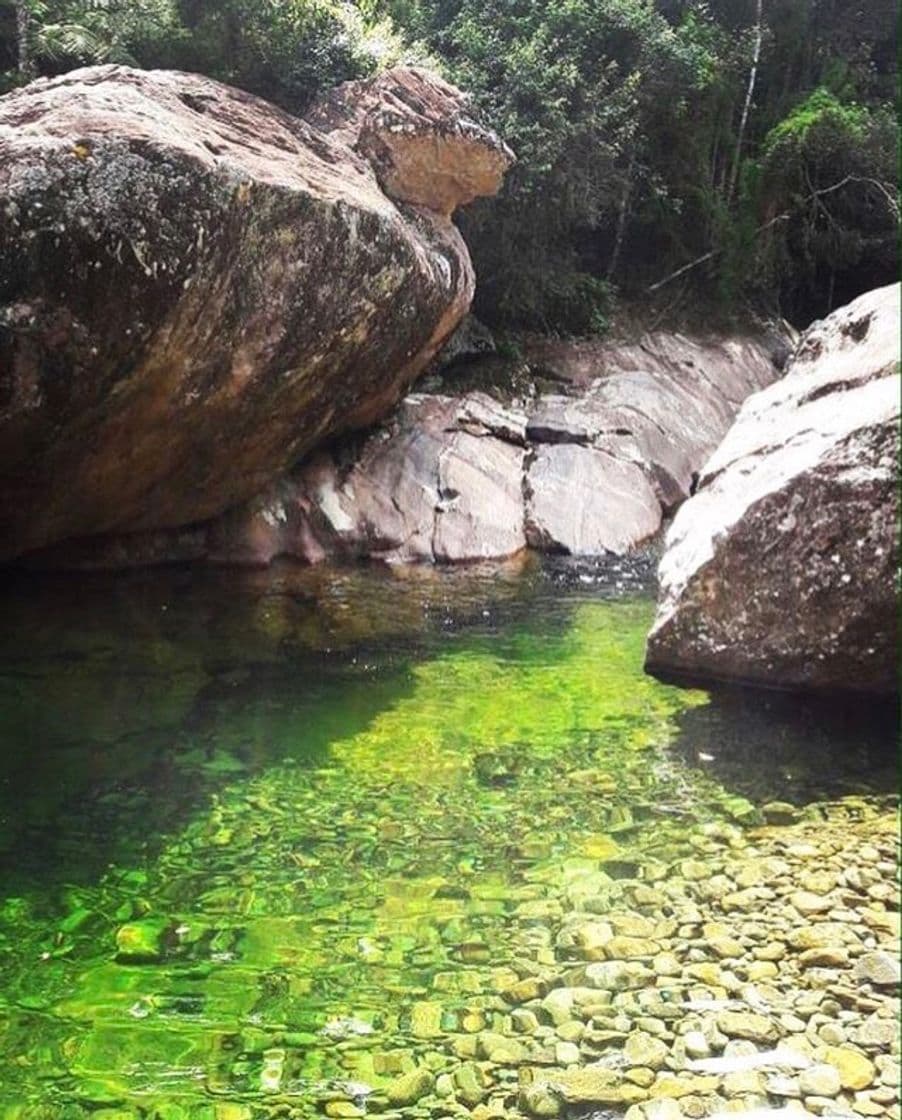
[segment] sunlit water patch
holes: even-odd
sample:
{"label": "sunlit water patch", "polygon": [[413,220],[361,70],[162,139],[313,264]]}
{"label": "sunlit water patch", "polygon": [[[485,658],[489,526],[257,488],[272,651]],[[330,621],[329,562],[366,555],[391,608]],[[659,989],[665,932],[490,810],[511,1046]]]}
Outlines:
{"label": "sunlit water patch", "polygon": [[[542,911],[545,883],[573,880],[597,886],[680,854],[686,829],[700,821],[754,822],[762,801],[779,797],[800,804],[850,789],[892,789],[884,752],[890,728],[849,715],[832,738],[814,716],[795,720],[782,702],[666,688],[642,674],[642,652],[654,607],[642,567],[614,568],[411,574],[282,572],[243,577],[163,573],[117,580],[21,581],[9,591],[0,661],[4,736],[0,934],[0,1101],[3,1117],[195,1117],[228,1120],[275,1115],[351,1115],[408,1065],[410,1046],[427,1055],[449,1036],[493,1028],[504,971],[524,954],[523,915]],[[839,744],[826,767],[809,764],[825,742]]]}

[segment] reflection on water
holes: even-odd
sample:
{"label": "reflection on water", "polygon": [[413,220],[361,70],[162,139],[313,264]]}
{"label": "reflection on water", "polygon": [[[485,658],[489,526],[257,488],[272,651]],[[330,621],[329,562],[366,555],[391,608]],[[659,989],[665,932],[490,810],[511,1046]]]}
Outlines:
{"label": "reflection on water", "polygon": [[[165,571],[119,577],[16,578],[0,601],[0,706],[4,749],[0,758],[0,858],[11,872],[35,860],[46,874],[63,873],[67,849],[83,871],[93,857],[102,868],[115,853],[110,850],[143,834],[139,822],[151,804],[158,832],[229,773],[251,772],[287,754],[309,760],[362,725],[409,684],[408,661],[438,643],[453,644],[464,625],[490,629],[509,614],[526,609],[534,581],[514,568],[472,573],[417,574],[399,584],[384,572],[287,569],[276,573],[204,573]],[[54,827],[64,814],[65,828]]]}
{"label": "reflection on water", "polygon": [[592,870],[618,876],[636,855],[665,859],[679,854],[688,822],[754,819],[756,802],[776,796],[802,803],[848,777],[857,787],[880,786],[888,728],[871,720],[845,731],[774,699],[741,695],[722,699],[661,685],[641,672],[643,645],[653,608],[642,565],[577,570],[568,568],[411,573],[286,571],[245,576],[171,573],[72,581],[22,580],[5,596],[0,668],[4,743],[0,805],[0,1097],[4,1117],[88,1116],[106,1108],[116,1117],[254,1118],[319,1108],[337,1078],[378,1088],[409,1039],[492,1023],[491,974],[512,959],[511,914],[537,896],[542,882]]}

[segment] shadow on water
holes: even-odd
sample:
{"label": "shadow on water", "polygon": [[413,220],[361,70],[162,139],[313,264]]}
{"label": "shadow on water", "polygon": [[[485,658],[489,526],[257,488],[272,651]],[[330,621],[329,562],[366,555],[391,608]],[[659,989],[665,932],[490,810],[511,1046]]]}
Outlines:
{"label": "shadow on water", "polygon": [[710,694],[708,704],[680,712],[671,750],[689,765],[704,769],[722,785],[758,803],[780,800],[799,805],[854,793],[892,794],[898,790],[897,749],[901,719],[895,702],[853,697],[839,700],[743,688],[720,688]]}
{"label": "shadow on water", "polygon": [[[413,663],[474,633],[492,634],[527,612],[540,584],[535,570],[518,566],[445,572],[425,569],[396,578],[381,570],[298,569],[294,566],[262,572],[163,570],[108,575],[11,575],[0,593],[0,706],[3,750],[0,754],[0,871],[11,879],[39,874],[58,881],[96,878],[111,862],[134,861],[221,785],[289,757],[308,766],[320,764],[330,745],[363,730],[379,711],[398,702],[411,689]],[[565,626],[564,609],[550,628]]]}

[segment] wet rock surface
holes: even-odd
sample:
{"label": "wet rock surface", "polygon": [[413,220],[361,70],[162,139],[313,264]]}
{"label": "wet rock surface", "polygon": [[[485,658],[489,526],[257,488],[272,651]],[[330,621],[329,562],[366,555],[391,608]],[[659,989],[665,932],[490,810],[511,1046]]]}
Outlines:
{"label": "wet rock surface", "polygon": [[411,395],[391,423],[370,436],[356,456],[339,449],[286,480],[290,497],[280,505],[285,517],[272,534],[263,533],[261,522],[273,522],[273,495],[264,496],[237,529],[225,524],[224,556],[238,540],[267,541],[259,561],[284,550],[312,561],[331,555],[367,556],[392,561],[461,561],[509,555],[525,547],[580,556],[627,553],[657,533],[665,513],[689,494],[693,476],[725,430],[742,397],[779,375],[768,347],[760,339],[710,343],[661,333],[637,343],[535,343],[524,357],[531,378],[513,395],[472,389],[460,395],[443,391]]}
{"label": "wet rock surface", "polygon": [[748,399],[729,434],[703,470],[698,492],[679,512],[670,531],[660,571],[661,589],[658,614],[648,642],[647,669],[658,674],[737,680],[788,688],[847,689],[886,694],[897,689],[895,603],[898,562],[899,285],[869,292],[808,330],[784,380]]}
{"label": "wet rock surface", "polygon": [[[412,395],[389,426],[374,433],[347,467],[341,451],[292,477],[293,496],[284,507],[288,524],[300,509],[300,546],[274,538],[268,547],[313,559],[333,554],[376,556],[381,559],[459,561],[508,555],[524,547],[579,556],[627,553],[656,533],[666,512],[689,495],[694,473],[717,443],[743,397],[779,374],[764,340],[708,341],[659,333],[636,343],[535,343],[524,356],[532,378],[520,393],[493,395],[474,388],[459,395],[440,391]],[[265,496],[250,523],[258,526],[273,502]]]}
{"label": "wet rock surface", "polygon": [[653,535],[660,528],[662,511],[653,487],[639,464],[619,459],[608,451],[572,444],[541,445],[535,450],[526,481],[527,532],[529,543],[539,551],[560,551],[579,556],[602,554],[607,551],[622,555]]}
{"label": "wet rock surface", "polygon": [[[374,82],[342,87],[342,105],[362,115],[348,142],[251,96],[195,75],[103,65],[37,81],[0,99],[0,527],[3,558],[83,535],[169,529],[207,519],[252,496],[331,434],[371,424],[386,414],[466,313],[474,277],[465,245],[448,217],[453,207],[497,186],[512,157],[500,141],[469,118],[460,92],[421,71],[390,71]],[[183,557],[197,548],[189,529],[166,547]],[[431,158],[437,159],[438,194],[422,189]]]}

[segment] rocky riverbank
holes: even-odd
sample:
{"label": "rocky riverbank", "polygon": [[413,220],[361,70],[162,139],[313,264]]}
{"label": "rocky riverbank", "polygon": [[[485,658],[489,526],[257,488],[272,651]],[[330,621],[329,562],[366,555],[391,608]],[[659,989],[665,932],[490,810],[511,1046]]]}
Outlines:
{"label": "rocky riverbank", "polygon": [[[632,863],[603,858],[529,885],[516,911],[512,958],[494,967],[471,945],[461,973],[436,977],[429,997],[414,1005],[389,1045],[352,1021],[328,1026],[347,1049],[350,1067],[392,1076],[381,1089],[362,1083],[333,1086],[321,1102],[326,1115],[344,1119],[374,1112],[389,1118],[546,1116],[625,1113],[629,1120],[694,1120],[723,1113],[782,1110],[801,1115],[899,1118],[898,816],[880,801],[851,797],[801,810],[777,801],[763,806],[764,825],[746,827],[712,822],[686,834],[688,848],[671,860],[664,851]],[[482,991],[489,976],[489,994],[474,998],[465,1014],[451,1014],[442,1003],[444,989]]]}
{"label": "rocky riverbank", "polygon": [[0,556],[4,559],[80,536],[182,528],[250,499],[330,436],[371,425],[387,414],[462,319],[473,296],[474,276],[467,248],[449,216],[455,207],[499,186],[514,157],[499,138],[473,120],[463,93],[423,69],[397,66],[373,79],[344,85],[314,105],[310,124],[244,92],[197,75],[106,65],[39,80],[0,98],[0,477]]}
{"label": "rocky riverbank", "polygon": [[259,494],[214,521],[174,531],[100,536],[65,544],[27,561],[52,567],[111,568],[184,561],[260,567],[287,556],[307,564],[367,559],[393,563],[458,563],[510,557],[527,549],[583,557],[629,553],[657,534],[665,517],[690,495],[695,476],[726,433],[745,397],[776,380],[789,350],[789,332],[760,328],[731,336],[691,336],[664,331],[611,340],[526,340],[520,357],[481,356],[434,371],[406,398],[388,421],[362,437],[348,437],[320,449]]}

